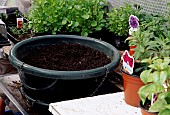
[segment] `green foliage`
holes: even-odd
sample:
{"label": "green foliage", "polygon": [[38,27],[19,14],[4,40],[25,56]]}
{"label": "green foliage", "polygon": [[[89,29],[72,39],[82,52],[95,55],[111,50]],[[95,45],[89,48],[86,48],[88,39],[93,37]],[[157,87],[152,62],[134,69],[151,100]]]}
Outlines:
{"label": "green foliage", "polygon": [[136,9],[134,8],[129,4],[124,4],[126,5],[118,8],[113,8],[108,14],[107,22],[106,26],[109,31],[114,33],[115,35],[122,36],[128,36],[129,32],[129,19],[130,15],[133,15],[131,14],[138,16],[139,14],[139,12],[141,9],[137,7]]}
{"label": "green foliage", "polygon": [[135,52],[134,56],[135,60],[140,60],[151,57],[153,54],[153,50],[157,50],[155,49],[154,48],[155,44],[153,43],[152,42],[151,38],[153,37],[153,33],[151,33],[148,31],[143,31],[143,33],[139,27],[138,30],[133,33],[133,37],[129,37],[125,40],[128,40],[130,46],[136,45],[137,47],[135,48]]}
{"label": "green foliage", "polygon": [[0,13],[0,19],[2,19],[2,21],[8,20],[6,19],[8,18],[7,14],[3,13]]}
{"label": "green foliage", "polygon": [[68,32],[75,32],[80,33],[84,36],[88,36],[88,34],[96,31],[100,31],[105,25],[106,21],[104,18],[104,13],[105,15],[104,9],[103,9],[106,4],[106,0],[34,0],[31,7],[30,12],[28,16],[29,22],[29,27],[32,27],[35,32],[40,33],[49,32],[53,34]]}
{"label": "green foliage", "polygon": [[152,33],[153,31],[154,37],[164,36],[165,38],[165,33],[167,32],[168,24],[168,18],[164,15],[156,15],[150,14],[144,13],[146,14],[142,13],[141,13],[139,18],[142,31],[143,31],[147,30]]}
{"label": "green foliage", "polygon": [[155,58],[151,58],[143,60],[142,62],[146,63],[146,62],[150,64],[148,67],[150,68],[148,69],[143,71],[140,76],[141,79],[145,85],[140,88],[138,92],[139,95],[141,99],[143,104],[144,104],[147,99],[150,101],[153,93],[157,95],[157,100],[153,103],[149,109],[149,111],[155,112],[159,112],[159,115],[165,115],[165,113],[169,113],[170,111],[170,57],[166,57],[162,58],[154,57]]}
{"label": "green foliage", "polygon": [[133,56],[134,56],[135,60],[142,60],[146,58],[153,57],[157,56],[161,58],[163,57],[167,57],[170,56],[170,32],[167,34],[163,34],[155,35],[155,32],[159,32],[157,31],[151,31],[150,29],[146,29],[145,31],[143,30],[139,27],[137,31],[133,32],[133,37],[129,37],[125,40],[128,40],[130,46],[136,45],[137,47],[135,48],[135,52]]}
{"label": "green foliage", "polygon": [[33,36],[34,34],[30,28],[28,28],[28,23],[24,23],[22,28],[21,29],[17,29],[19,28],[12,26],[13,27],[9,27],[9,29],[16,38],[17,36],[17,39],[22,40]]}
{"label": "green foliage", "polygon": [[169,28],[168,19],[164,14],[160,15],[147,14],[147,13],[140,12],[137,17],[139,18],[139,26],[140,24],[138,31],[134,32],[133,31],[132,37],[127,38],[126,41],[128,40],[130,46],[132,45],[136,45],[135,54],[134,53],[135,60],[142,60],[146,58],[157,56],[161,58],[170,56],[170,32],[168,28]]}

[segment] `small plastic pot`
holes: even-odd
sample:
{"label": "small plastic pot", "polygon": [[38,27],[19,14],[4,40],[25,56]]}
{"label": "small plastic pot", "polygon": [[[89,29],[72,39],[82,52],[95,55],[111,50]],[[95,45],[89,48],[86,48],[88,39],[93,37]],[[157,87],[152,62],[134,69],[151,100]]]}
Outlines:
{"label": "small plastic pot", "polygon": [[141,81],[140,77],[136,75],[132,75],[128,74],[121,69],[123,80],[124,95],[124,99],[126,103],[132,106],[138,107],[138,105],[140,101],[140,99],[138,93],[137,93],[140,87],[144,85],[145,84]]}

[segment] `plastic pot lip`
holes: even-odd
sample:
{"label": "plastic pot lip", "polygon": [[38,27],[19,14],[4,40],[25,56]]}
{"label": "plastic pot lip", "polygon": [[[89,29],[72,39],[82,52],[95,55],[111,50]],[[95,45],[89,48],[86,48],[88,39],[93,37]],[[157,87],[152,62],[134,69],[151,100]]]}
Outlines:
{"label": "plastic pot lip", "polygon": [[157,115],[159,112],[149,112],[148,110],[144,109],[142,105],[142,101],[140,99],[139,105],[138,103],[139,106],[142,110],[147,112],[153,114]]}
{"label": "plastic pot lip", "polygon": [[140,78],[140,76],[136,75],[131,74],[133,75],[126,73],[123,69],[123,67],[121,67],[120,70],[121,72],[129,76],[135,77],[136,78]]}
{"label": "plastic pot lip", "polygon": [[[87,78],[98,77],[95,75],[99,74],[103,75],[106,74],[106,70],[109,72],[113,71],[119,64],[120,60],[120,55],[118,51],[115,47],[108,43],[94,38],[85,37],[81,36],[73,35],[64,35],[60,34],[62,35],[49,35],[39,36],[27,39],[17,43],[17,44],[14,45],[10,51],[9,58],[11,64],[18,69],[21,69],[21,67],[23,71],[27,73],[36,75],[36,73],[42,77],[48,78],[59,79],[82,79]],[[29,43],[30,43],[35,40],[48,39],[49,37],[52,38],[67,38],[80,39],[92,42],[96,42],[107,47],[108,47],[114,51],[114,55],[113,59],[115,59],[110,63],[104,66],[93,69],[88,70],[74,71],[59,71],[46,69],[40,68],[26,64],[27,63],[22,62],[18,59],[16,57],[14,52],[21,46],[24,44]],[[80,77],[81,76],[83,77]]]}

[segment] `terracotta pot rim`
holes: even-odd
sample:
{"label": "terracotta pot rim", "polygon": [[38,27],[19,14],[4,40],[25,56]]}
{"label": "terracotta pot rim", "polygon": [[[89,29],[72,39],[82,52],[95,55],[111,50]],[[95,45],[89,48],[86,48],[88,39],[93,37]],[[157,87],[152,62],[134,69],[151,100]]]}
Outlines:
{"label": "terracotta pot rim", "polygon": [[120,71],[125,74],[129,76],[135,77],[136,78],[140,78],[140,76],[136,75],[131,74],[133,75],[126,73],[123,69],[123,67],[121,67]]}
{"label": "terracotta pot rim", "polygon": [[135,49],[136,47],[136,45],[131,45],[130,48]]}
{"label": "terracotta pot rim", "polygon": [[156,114],[155,115],[159,113],[160,112],[150,112],[142,107],[142,101],[140,99],[139,106],[140,108],[145,111],[152,114]]}

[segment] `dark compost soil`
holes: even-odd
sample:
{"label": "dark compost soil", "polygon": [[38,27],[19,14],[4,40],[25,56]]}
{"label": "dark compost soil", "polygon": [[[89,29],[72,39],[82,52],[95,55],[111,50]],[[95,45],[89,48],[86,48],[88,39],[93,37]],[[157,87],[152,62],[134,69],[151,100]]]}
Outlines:
{"label": "dark compost soil", "polygon": [[56,45],[51,45],[47,47],[36,47],[24,57],[22,61],[30,65],[41,68],[54,70],[65,71],[72,71],[85,70],[94,69],[94,68],[103,66],[111,62],[111,61],[105,54],[101,52],[85,46],[78,44],[60,44]]}

